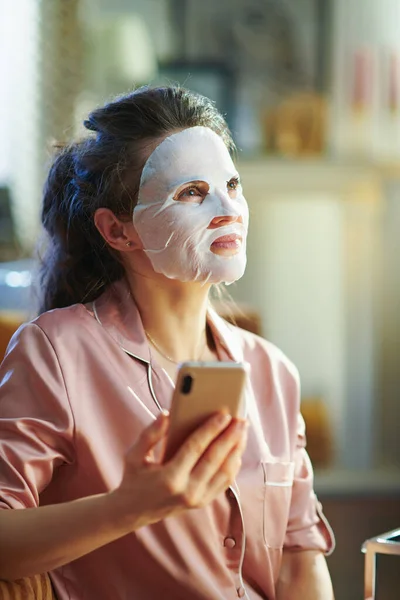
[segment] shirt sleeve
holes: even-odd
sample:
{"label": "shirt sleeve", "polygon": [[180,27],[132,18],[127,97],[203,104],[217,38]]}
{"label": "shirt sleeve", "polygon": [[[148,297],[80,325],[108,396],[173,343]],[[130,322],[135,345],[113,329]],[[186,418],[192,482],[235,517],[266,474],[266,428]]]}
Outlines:
{"label": "shirt sleeve", "polygon": [[308,550],[319,550],[328,555],[333,552],[335,545],[334,533],[322,511],[322,507],[313,490],[313,470],[311,462],[306,450],[305,423],[300,413],[298,417],[297,440],[295,455],[295,470],[289,518],[284,544],[284,548]]}
{"label": "shirt sleeve", "polygon": [[74,460],[74,424],[61,368],[56,354],[49,339],[40,327],[34,323],[28,323],[20,328],[12,338],[5,357],[0,367],[0,508],[20,508],[35,507],[39,505],[39,495],[51,481],[56,468],[63,464],[71,464]]}

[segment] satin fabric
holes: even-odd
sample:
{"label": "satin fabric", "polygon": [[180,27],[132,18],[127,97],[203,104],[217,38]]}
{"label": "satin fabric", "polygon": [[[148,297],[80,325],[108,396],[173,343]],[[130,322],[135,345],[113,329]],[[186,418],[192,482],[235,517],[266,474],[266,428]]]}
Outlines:
{"label": "satin fabric", "polygon": [[[259,337],[227,324],[210,309],[208,319],[221,359],[250,362],[251,372],[246,393],[246,409],[250,424],[248,441],[240,472],[234,485],[209,505],[143,528],[52,572],[51,577],[59,600],[153,600],[158,597],[167,600],[228,600],[243,596],[249,600],[274,599],[283,548],[316,549],[328,554],[334,547],[334,537],[313,491],[313,473],[305,448],[304,424],[299,412],[299,381],[296,369],[277,348]],[[63,502],[112,490],[121,482],[124,455],[161,408],[169,408],[173,388],[170,378],[151,358],[139,313],[124,281],[112,285],[93,305],[77,305],[48,312],[21,327],[11,340],[7,354],[0,368],[0,507],[18,509]]]}

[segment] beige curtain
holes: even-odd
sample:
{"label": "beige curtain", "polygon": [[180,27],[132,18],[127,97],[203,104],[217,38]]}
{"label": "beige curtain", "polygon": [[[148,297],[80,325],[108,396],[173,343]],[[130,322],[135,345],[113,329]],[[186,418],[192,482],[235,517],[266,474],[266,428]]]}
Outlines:
{"label": "beige curtain", "polygon": [[39,0],[33,3],[29,0],[21,0],[24,6],[15,18],[12,26],[15,31],[16,47],[13,58],[15,77],[12,105],[9,116],[12,122],[12,138],[10,151],[12,155],[12,168],[10,183],[13,206],[13,213],[18,239],[23,252],[28,255],[36,244],[39,230],[41,191],[49,163],[51,142],[55,141],[64,142],[72,135],[76,102],[82,86],[83,58],[82,29],[80,19],[80,0]]}

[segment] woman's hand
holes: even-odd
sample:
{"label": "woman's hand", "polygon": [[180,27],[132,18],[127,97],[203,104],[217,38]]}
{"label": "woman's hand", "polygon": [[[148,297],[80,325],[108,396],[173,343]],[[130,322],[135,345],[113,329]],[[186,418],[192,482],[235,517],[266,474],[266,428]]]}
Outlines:
{"label": "woman's hand", "polygon": [[162,415],[151,425],[143,431],[136,443],[127,454],[123,479],[119,487],[112,493],[117,503],[119,516],[123,518],[130,531],[192,508],[199,508],[208,504],[232,484],[241,466],[241,457],[245,447],[247,436],[247,421],[233,419],[224,413],[217,413],[200,426],[184,443],[171,460],[164,464],[154,459],[153,450],[156,445],[165,441],[168,428],[168,416]]}
{"label": "woman's hand", "polygon": [[168,428],[168,417],[161,415],[152,425],[143,431],[137,442],[127,454],[123,479],[119,487],[114,491],[63,503],[22,510],[0,510],[0,578],[9,581],[55,569],[115,540],[138,528],[191,508],[201,507],[212,501],[232,483],[240,467],[242,453],[246,442],[245,423],[220,415],[211,418],[191,435],[170,461],[163,465],[154,459],[153,450],[158,443],[165,441]]}

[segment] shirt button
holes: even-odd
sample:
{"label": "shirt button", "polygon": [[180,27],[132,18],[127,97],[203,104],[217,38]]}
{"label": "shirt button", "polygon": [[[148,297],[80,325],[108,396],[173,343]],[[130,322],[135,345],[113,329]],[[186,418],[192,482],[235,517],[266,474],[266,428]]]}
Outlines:
{"label": "shirt button", "polygon": [[236,544],[236,540],[235,539],[231,537],[226,537],[224,541],[224,546],[230,549],[234,548]]}
{"label": "shirt button", "polygon": [[242,598],[245,594],[245,590],[244,587],[240,586],[237,590],[237,593],[238,597]]}

